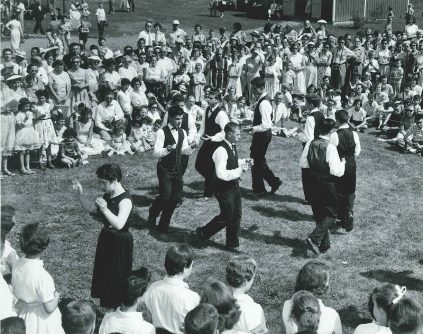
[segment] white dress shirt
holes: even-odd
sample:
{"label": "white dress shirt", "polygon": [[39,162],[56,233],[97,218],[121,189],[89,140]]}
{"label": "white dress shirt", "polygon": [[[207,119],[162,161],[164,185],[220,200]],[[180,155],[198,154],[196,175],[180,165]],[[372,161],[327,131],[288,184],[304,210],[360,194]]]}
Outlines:
{"label": "white dress shirt", "polygon": [[[329,143],[326,152],[326,161],[329,165],[330,170],[330,174],[339,177],[343,176],[345,171],[345,160],[340,160],[338,152],[336,148],[333,144]],[[310,145],[312,140],[307,142],[300,159],[300,168],[310,168],[307,157],[308,155]],[[321,135],[319,137],[329,141],[329,137]]]}
{"label": "white dress shirt", "polygon": [[106,313],[103,319],[99,330],[99,334],[119,333],[132,334],[156,334],[155,328],[153,325],[144,320],[141,312],[122,312],[119,306],[116,311],[112,312]]}
{"label": "white dress shirt", "polygon": [[104,8],[97,8],[96,12],[97,22],[104,21],[106,21],[106,14]]}
{"label": "white dress shirt", "polygon": [[113,100],[109,105],[104,101],[97,106],[97,109],[95,115],[95,125],[100,128],[105,129],[102,127],[105,127],[103,123],[105,121],[110,121],[114,120],[117,121],[123,118],[124,118],[124,114],[119,104],[116,100]]}
{"label": "white dress shirt", "polygon": [[319,109],[317,108],[313,108],[315,109],[311,110],[310,114],[306,119],[306,120],[303,132],[304,137],[303,142],[307,142],[313,139],[314,139],[315,120],[313,116],[311,115],[315,112],[318,112]]}
{"label": "white dress shirt", "polygon": [[[342,334],[342,328],[340,318],[338,313],[333,308],[327,307],[322,303],[321,299],[317,299],[319,303],[321,312],[319,324],[317,334]],[[288,300],[284,302],[282,313],[282,317],[286,330],[286,334],[294,334],[298,332],[298,327],[296,323],[291,316],[292,306],[292,300]]]}
{"label": "white dress shirt", "polygon": [[[159,129],[156,134],[156,139],[154,149],[154,156],[161,158],[166,156],[171,153],[169,152],[165,146],[164,148],[165,135],[163,129]],[[182,130],[184,134],[184,139],[182,145],[181,154],[184,155],[191,155],[193,151],[189,145],[188,142],[188,138],[186,132],[182,128]],[[174,147],[175,146],[176,147],[179,139],[178,130],[170,125],[165,125],[171,129],[171,133],[175,141]]]}
{"label": "white dress shirt", "polygon": [[389,327],[384,326],[380,325],[375,321],[371,322],[373,323],[362,324],[357,327],[354,332],[354,334],[392,334],[392,332]]}
{"label": "white dress shirt", "polygon": [[[229,121],[229,117],[228,116],[225,112],[224,110],[220,110],[215,119],[215,123],[219,125],[221,128],[221,132],[220,132],[213,136],[211,138],[212,141],[217,142],[221,141],[225,138],[225,134],[224,129],[226,125]],[[200,138],[204,135],[205,131],[205,129],[206,117],[210,117],[218,106],[219,105],[217,105],[213,107],[209,113],[205,112],[202,120],[199,132],[197,137]]]}
{"label": "white dress shirt", "polygon": [[[184,108],[184,112],[188,114],[188,135],[187,133],[188,144],[192,144],[195,140],[197,133],[197,129],[195,123],[195,119],[187,112],[185,106]],[[168,123],[168,113],[166,113],[163,118],[163,122],[164,126],[163,127],[167,125]]]}
{"label": "white dress shirt", "polygon": [[157,328],[162,328],[172,333],[179,334],[183,334],[183,325],[186,314],[197,306],[200,301],[200,296],[195,292],[189,289],[188,284],[177,278],[166,276],[162,280],[154,282],[145,293],[144,300],[146,306],[152,315],[152,323]]}
{"label": "white dress shirt", "polygon": [[155,33],[152,31],[148,31],[144,30],[139,33],[138,40],[141,38],[143,38],[145,41],[145,45],[148,46],[152,46],[155,39]]}
{"label": "white dress shirt", "polygon": [[[215,164],[215,168],[217,177],[218,178],[224,181],[230,181],[238,179],[242,175],[242,171],[241,167],[231,170],[226,169],[228,157],[227,150],[223,147],[219,146],[213,153],[212,158]],[[225,139],[223,140],[228,144],[231,149],[233,145]]]}
{"label": "white dress shirt", "polygon": [[[353,134],[355,145],[356,143],[354,155],[357,157],[358,157],[361,151],[361,147],[359,138],[358,134],[354,131],[353,130]],[[337,132],[333,132],[330,136],[328,141],[336,147],[339,145],[339,137]],[[348,129],[349,127],[349,125],[348,124],[344,124],[340,126],[339,125],[339,129]]]}
{"label": "white dress shirt", "polygon": [[[271,103],[267,100],[263,100],[260,104],[259,107],[259,111],[261,115],[262,119],[261,124],[257,125],[258,126],[253,126],[253,132],[262,132],[266,131],[272,127],[272,120],[273,108]],[[264,97],[267,93],[263,93],[260,97],[259,100]]]}
{"label": "white dress shirt", "polygon": [[236,299],[241,311],[240,319],[233,329],[237,329],[246,332],[256,334],[263,334],[268,332],[265,321],[264,311],[260,304],[256,303],[249,295],[245,294],[234,294],[234,298]]}

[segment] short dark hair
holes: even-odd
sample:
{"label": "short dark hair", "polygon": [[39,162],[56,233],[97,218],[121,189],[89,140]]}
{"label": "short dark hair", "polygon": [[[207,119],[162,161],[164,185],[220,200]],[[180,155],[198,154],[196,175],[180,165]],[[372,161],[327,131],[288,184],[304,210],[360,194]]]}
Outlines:
{"label": "short dark hair", "polygon": [[96,310],[94,305],[91,301],[84,300],[71,301],[62,312],[62,326],[66,334],[87,334],[90,329],[95,325],[96,317]]}
{"label": "short dark hair", "polygon": [[216,280],[211,280],[207,286],[201,299],[201,303],[208,303],[214,306],[217,310],[219,314],[219,321],[218,328],[220,333],[227,329],[232,329],[234,325],[238,322],[241,314],[241,311],[234,297],[231,289],[227,285],[220,281]]}
{"label": "short dark hair", "polygon": [[253,79],[252,78],[251,83],[252,85],[258,88],[264,88],[265,86],[265,80],[260,77],[257,77]]}
{"label": "short dark hair", "polygon": [[238,255],[240,256],[235,256],[230,259],[227,265],[226,270],[226,279],[228,283],[231,287],[237,288],[246,282],[249,282],[254,276],[256,272],[257,268],[257,263],[254,259],[247,255]]}
{"label": "short dark hair", "polygon": [[183,102],[185,101],[183,95],[179,94],[177,94],[173,96],[172,99],[172,103],[174,104],[178,103]]}
{"label": "short dark hair", "polygon": [[25,320],[19,317],[13,316],[1,320],[0,324],[1,332],[3,334],[25,334],[26,332]]}
{"label": "short dark hair", "polygon": [[96,172],[97,177],[101,179],[107,180],[111,182],[116,181],[120,182],[122,178],[122,173],[121,169],[119,165],[115,163],[106,163],[99,167]]}
{"label": "short dark hair", "polygon": [[184,322],[185,334],[215,334],[218,324],[218,313],[216,309],[212,304],[202,303],[187,313]]}
{"label": "short dark hair", "polygon": [[11,231],[15,224],[13,219],[16,215],[16,210],[13,206],[9,205],[2,205],[1,208],[1,232],[2,236],[5,235]]}
{"label": "short dark hair", "polygon": [[234,129],[240,129],[240,125],[234,122],[229,122],[225,125],[224,129],[225,133],[232,133],[236,130]]}
{"label": "short dark hair", "polygon": [[77,131],[72,128],[67,128],[63,133],[62,137],[65,138],[71,138],[69,137],[76,138],[77,136]]}
{"label": "short dark hair", "polygon": [[410,297],[403,297],[394,305],[390,316],[389,327],[393,334],[411,333],[422,327],[423,323],[423,308],[420,302]]}
{"label": "short dark hair", "polygon": [[191,246],[184,244],[179,244],[170,247],[167,252],[165,259],[165,267],[166,271],[169,276],[173,276],[183,272],[185,268],[189,268],[193,262],[195,254],[193,249]]}
{"label": "short dark hair", "polygon": [[171,106],[168,111],[168,116],[174,118],[172,117],[181,116],[184,114],[184,110],[179,106],[177,105],[173,105],[175,106]]}
{"label": "short dark hair", "polygon": [[49,244],[50,239],[46,232],[40,228],[40,223],[31,223],[24,226],[21,231],[19,236],[20,244],[21,251],[26,255],[36,255],[40,253],[46,249]]}
{"label": "short dark hair", "polygon": [[123,288],[123,294],[122,303],[126,306],[133,306],[136,302],[139,297],[143,296],[148,287],[150,281],[147,279],[135,276],[136,275],[131,275],[126,281]]}
{"label": "short dark hair", "polygon": [[341,123],[342,124],[348,122],[349,118],[348,112],[346,110],[342,109],[335,111],[335,119]]}
{"label": "short dark hair", "polygon": [[308,94],[305,96],[306,102],[307,102],[311,104],[316,108],[317,106],[318,108],[321,102],[321,99],[319,95],[314,93],[310,94]]}
{"label": "short dark hair", "polygon": [[326,285],[328,280],[329,274],[329,267],[325,263],[318,261],[310,261],[303,266],[300,270],[297,276],[296,282],[295,291],[305,290],[310,292],[314,294],[318,298],[324,295],[327,289]]}
{"label": "short dark hair", "polygon": [[320,129],[319,134],[324,135],[325,135],[329,134],[331,130],[335,127],[335,122],[333,119],[329,118],[325,118],[322,122]]}
{"label": "short dark hair", "polygon": [[3,57],[6,52],[11,52],[13,55],[13,53],[12,49],[8,48],[4,48],[2,52],[3,55]]}
{"label": "short dark hair", "polygon": [[[397,293],[394,285],[390,284],[385,284],[385,285],[375,288],[371,293],[369,297],[368,306],[369,311],[373,319],[375,319],[375,315],[373,313],[374,306],[375,304],[384,311],[388,319],[391,313],[393,306],[393,300],[397,297]],[[388,324],[379,324],[385,326]]]}
{"label": "short dark hair", "polygon": [[122,78],[121,81],[121,86],[126,85],[130,85],[131,83],[131,81],[127,78]]}

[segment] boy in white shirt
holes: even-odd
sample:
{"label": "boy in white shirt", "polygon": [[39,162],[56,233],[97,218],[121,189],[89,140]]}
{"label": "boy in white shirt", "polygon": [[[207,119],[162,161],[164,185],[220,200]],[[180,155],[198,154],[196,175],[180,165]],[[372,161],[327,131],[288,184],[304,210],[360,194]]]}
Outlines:
{"label": "boy in white shirt", "polygon": [[151,312],[152,318],[152,322],[154,326],[175,334],[184,334],[183,326],[185,317],[187,313],[198,305],[200,301],[200,296],[195,292],[189,289],[188,285],[184,280],[189,277],[192,271],[192,266],[194,258],[194,251],[191,246],[183,244],[172,246],[168,249],[165,260],[165,267],[167,274],[162,280],[157,281],[152,284],[144,296],[144,302],[147,308]]}
{"label": "boy in white shirt", "polygon": [[150,279],[150,274],[147,269],[145,277],[130,276],[127,280],[124,289],[125,289],[122,304],[116,311],[107,313],[104,317],[99,330],[99,334],[105,334],[117,332],[128,334],[155,334],[156,332],[154,326],[146,321],[145,321],[141,312],[137,312],[137,308],[142,302],[142,298],[148,287]]}
{"label": "boy in white shirt", "polygon": [[233,291],[233,295],[241,309],[241,315],[239,321],[233,328],[241,331],[255,334],[268,332],[265,321],[264,312],[261,306],[253,301],[255,300],[245,293],[251,288],[254,280],[257,268],[257,262],[252,258],[246,255],[239,255],[231,258],[226,267],[226,280]]}

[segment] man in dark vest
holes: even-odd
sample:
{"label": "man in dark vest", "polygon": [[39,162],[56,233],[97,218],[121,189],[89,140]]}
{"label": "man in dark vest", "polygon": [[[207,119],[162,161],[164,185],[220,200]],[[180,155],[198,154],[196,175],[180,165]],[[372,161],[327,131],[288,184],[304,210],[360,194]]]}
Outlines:
{"label": "man in dark vest", "polygon": [[353,210],[355,198],[356,184],[356,160],[355,158],[359,156],[361,149],[360,141],[357,132],[351,129],[348,123],[349,116],[347,111],[343,110],[339,110],[335,113],[336,123],[338,126],[338,130],[330,135],[330,141],[337,149],[340,158],[345,158],[346,162],[344,175],[342,177],[336,178],[336,187],[338,199],[338,215],[339,227],[345,228],[348,233],[353,229],[354,216],[353,218]]}
{"label": "man in dark vest", "polygon": [[219,142],[223,140],[225,136],[224,129],[229,120],[228,115],[219,106],[220,94],[216,89],[209,92],[209,105],[205,112],[197,137],[204,141],[198,153],[195,165],[196,170],[205,178],[204,195],[204,199],[209,199],[213,196],[214,192],[213,186],[214,182],[214,169],[212,156]]}
{"label": "man in dark vest", "polygon": [[345,159],[340,160],[337,149],[333,144],[329,143],[329,133],[334,128],[335,122],[331,119],[324,119],[320,129],[320,136],[308,142],[305,147],[301,157],[300,164],[301,168],[309,168],[309,178],[310,200],[314,218],[316,222],[316,226],[314,230],[306,239],[306,243],[308,248],[317,255],[327,251],[330,247],[330,243],[328,230],[336,221],[338,210],[338,203],[335,183],[337,177],[343,176],[345,169]]}
{"label": "man in dark vest", "polygon": [[[303,132],[302,145],[304,149],[307,142],[313,139],[318,137],[320,133],[320,128],[322,123],[325,118],[323,114],[319,110],[321,99],[319,95],[315,94],[309,94],[305,96],[306,102],[306,107],[309,113],[309,114],[306,120]],[[304,194],[306,202],[310,202],[310,189],[307,187],[310,183],[308,179],[309,175],[309,170],[306,168],[302,168],[302,181]]]}
{"label": "man in dark vest", "polygon": [[269,97],[265,91],[265,80],[259,77],[255,77],[251,82],[253,92],[258,98],[254,113],[252,132],[253,136],[250,156],[253,160],[252,172],[252,183],[253,193],[258,196],[263,196],[269,194],[266,189],[264,182],[265,180],[271,187],[270,193],[275,193],[283,182],[277,177],[276,177],[267,164],[266,157],[266,153],[272,137],[272,116],[273,108]]}
{"label": "man in dark vest", "polygon": [[192,154],[193,148],[189,146],[186,132],[181,127],[184,111],[178,106],[172,106],[168,112],[168,125],[157,131],[156,140],[154,150],[154,155],[160,158],[157,167],[157,173],[159,181],[159,194],[153,202],[149,210],[148,220],[151,227],[155,227],[157,217],[161,214],[160,220],[158,226],[159,233],[166,234],[170,223],[171,217],[181,197],[183,182],[181,170],[181,163],[182,155],[188,155]]}
{"label": "man in dark vest", "polygon": [[226,246],[229,248],[235,248],[239,246],[239,232],[241,216],[241,195],[239,187],[239,179],[243,173],[249,169],[249,162],[244,162],[241,167],[238,164],[238,157],[235,143],[240,139],[240,125],[230,122],[224,127],[225,135],[225,139],[219,143],[212,156],[215,172],[215,195],[219,203],[220,209],[220,214],[212,219],[207,225],[196,229],[196,234],[199,241],[205,241],[221,230],[226,227]]}

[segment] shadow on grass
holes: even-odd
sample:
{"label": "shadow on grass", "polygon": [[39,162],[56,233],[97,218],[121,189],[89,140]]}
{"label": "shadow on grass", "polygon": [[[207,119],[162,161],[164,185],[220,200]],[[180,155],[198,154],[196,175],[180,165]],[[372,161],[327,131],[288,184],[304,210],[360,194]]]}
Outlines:
{"label": "shadow on grass", "polygon": [[202,191],[204,190],[204,181],[192,181],[194,182],[184,184],[184,187],[187,187],[193,189],[191,190]]}
{"label": "shadow on grass", "polygon": [[370,323],[372,320],[368,318],[362,318],[356,306],[350,305],[338,311],[341,321],[342,325],[345,326],[352,328],[355,328],[361,324]]}
{"label": "shadow on grass", "polygon": [[282,218],[287,220],[296,222],[299,221],[310,221],[314,220],[312,215],[303,213],[296,210],[290,209],[284,208],[286,209],[276,209],[272,207],[268,207],[260,205],[256,205],[251,207],[251,209],[260,213],[264,216],[267,217]]}
{"label": "shadow on grass", "polygon": [[139,216],[139,215],[133,212],[128,219],[130,223],[130,227],[134,229],[141,230],[148,228],[148,220]]}
{"label": "shadow on grass", "polygon": [[410,276],[414,271],[408,270],[397,272],[389,270],[372,270],[370,271],[360,273],[360,275],[369,278],[374,279],[379,281],[393,284],[397,284],[401,286],[406,286],[409,290],[423,291],[423,280],[411,277]]}
{"label": "shadow on grass", "polygon": [[153,200],[154,199],[149,196],[133,194],[131,195],[133,203],[135,207],[146,207],[150,206]]}

